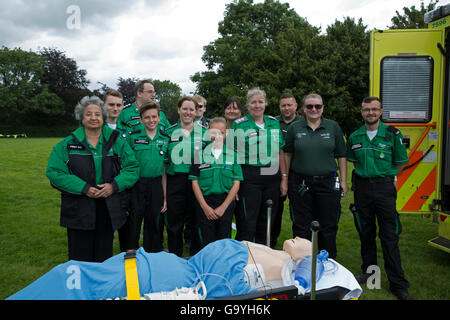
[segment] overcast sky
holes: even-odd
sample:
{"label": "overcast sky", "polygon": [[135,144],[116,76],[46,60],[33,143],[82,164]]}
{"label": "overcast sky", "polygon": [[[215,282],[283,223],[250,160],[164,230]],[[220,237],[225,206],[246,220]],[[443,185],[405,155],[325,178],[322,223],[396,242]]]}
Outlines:
{"label": "overcast sky", "polygon": [[[52,47],[64,51],[67,56],[76,60],[79,67],[87,71],[87,78],[91,81],[90,89],[99,88],[98,81],[115,88],[119,77],[151,78],[161,80],[169,80],[179,85],[186,95],[195,90],[195,86],[190,80],[190,76],[197,72],[207,70],[201,59],[204,46],[218,38],[217,28],[224,15],[225,7],[232,0],[133,0],[123,1],[101,0],[0,0],[0,45],[10,48],[19,47],[25,50],[37,50],[44,47]],[[419,9],[421,0],[298,0],[282,1],[286,2],[311,24],[324,30],[337,19],[342,21],[344,17],[362,18],[368,29],[386,29],[396,10],[403,13],[402,7],[415,5]],[[448,4],[450,0],[441,0],[439,5]]]}

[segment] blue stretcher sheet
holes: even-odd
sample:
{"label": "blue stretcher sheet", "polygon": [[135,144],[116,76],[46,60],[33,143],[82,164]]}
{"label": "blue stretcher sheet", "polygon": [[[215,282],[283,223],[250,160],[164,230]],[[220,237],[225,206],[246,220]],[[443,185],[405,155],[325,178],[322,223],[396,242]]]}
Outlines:
{"label": "blue stretcher sheet", "polygon": [[[247,263],[248,255],[247,247],[240,242],[229,239],[224,239],[209,244],[188,260],[166,252],[148,253],[141,248],[136,252],[136,259],[139,282],[140,294],[164,291],[171,291],[176,288],[189,287],[197,284],[200,280],[204,282],[207,290],[207,299],[211,299],[249,293],[251,289],[244,280],[244,269]],[[6,300],[96,300],[123,297],[127,296],[125,279],[124,252],[101,263],[83,262],[72,260],[57,266],[22,290],[11,296]]]}

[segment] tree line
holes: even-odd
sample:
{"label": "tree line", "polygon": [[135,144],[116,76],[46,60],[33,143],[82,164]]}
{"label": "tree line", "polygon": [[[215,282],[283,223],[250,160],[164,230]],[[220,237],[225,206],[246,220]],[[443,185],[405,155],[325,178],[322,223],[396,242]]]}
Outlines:
{"label": "tree line", "polygon": [[[278,115],[278,100],[281,94],[288,92],[294,95],[300,104],[302,96],[312,92],[321,94],[326,106],[324,112],[325,117],[335,120],[340,124],[344,132],[348,134],[360,125],[359,109],[362,98],[369,93],[369,32],[361,19],[346,17],[341,21],[337,20],[323,32],[320,28],[313,26],[286,3],[273,0],[266,0],[262,3],[255,3],[251,0],[234,0],[226,6],[223,20],[218,23],[219,37],[205,46],[202,58],[208,71],[194,73],[190,78],[196,85],[196,92],[208,100],[207,116],[223,115],[225,101],[230,97],[237,97],[244,103],[247,90],[256,86],[267,92],[267,114]],[[101,97],[109,88],[106,84],[99,82],[100,88],[92,91],[88,89],[90,82],[86,77],[87,71],[79,68],[76,61],[57,48],[43,48],[37,52],[1,47],[0,52],[0,109],[2,116],[0,124],[23,124],[34,125],[74,124],[73,108],[83,96],[95,94]],[[427,6],[422,0],[419,8],[412,6],[403,8],[403,14],[396,10],[390,29],[409,28],[424,28],[423,15],[435,8],[438,2],[431,0]],[[157,98],[172,123],[177,120],[177,102],[182,94],[181,88],[171,81],[154,79]],[[125,105],[134,101],[134,84],[141,79],[118,77],[115,89],[123,92]]]}

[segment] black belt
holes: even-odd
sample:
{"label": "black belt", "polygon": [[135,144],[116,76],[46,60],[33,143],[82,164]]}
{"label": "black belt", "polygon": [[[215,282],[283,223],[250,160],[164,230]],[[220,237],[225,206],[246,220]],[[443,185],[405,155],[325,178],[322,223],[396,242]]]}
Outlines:
{"label": "black belt", "polygon": [[394,182],[394,176],[378,177],[368,178],[364,178],[359,176],[355,174],[355,177],[360,180],[366,181],[370,183],[375,183],[390,182]]}
{"label": "black belt", "polygon": [[295,173],[298,177],[299,179],[307,181],[319,181],[335,177],[336,175],[337,174],[333,172],[333,173],[325,175],[303,175]]}

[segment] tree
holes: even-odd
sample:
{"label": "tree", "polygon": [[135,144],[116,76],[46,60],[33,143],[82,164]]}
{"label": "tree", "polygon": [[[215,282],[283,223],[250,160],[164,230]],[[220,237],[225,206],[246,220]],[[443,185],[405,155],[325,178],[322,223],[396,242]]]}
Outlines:
{"label": "tree", "polygon": [[425,13],[434,9],[439,1],[437,0],[434,1],[430,0],[430,3],[426,7],[423,0],[420,5],[420,10],[417,10],[414,5],[409,8],[404,6],[403,10],[404,12],[402,16],[399,12],[400,11],[396,11],[396,15],[391,19],[392,25],[387,28],[392,29],[410,29],[427,28],[427,23],[426,25],[424,21],[424,17]]}
{"label": "tree", "polygon": [[360,109],[361,101],[369,92],[369,56],[370,46],[369,33],[360,18],[357,24],[354,18],[346,17],[342,22],[337,20],[333,25],[327,27],[326,34],[327,57],[325,58],[327,71],[327,85],[324,89],[323,94],[324,99],[327,106],[325,109],[326,116],[335,120],[339,123],[345,134],[348,135],[361,125]]}
{"label": "tree", "polygon": [[118,89],[117,90],[121,92],[123,96],[123,100],[125,105],[132,104],[135,100],[136,91],[135,93],[135,87],[136,83],[140,80],[137,78],[126,78],[119,77],[117,84]]}
{"label": "tree", "polygon": [[83,96],[90,95],[91,91],[87,87],[90,82],[86,79],[87,71],[79,68],[75,60],[66,56],[64,52],[54,48],[44,48],[39,51],[39,54],[44,58],[44,72],[42,76],[42,83],[48,85],[49,90],[59,96],[64,101],[65,109],[64,115],[60,120],[61,122],[68,123],[75,123],[73,112],[76,105],[81,99]]}
{"label": "tree", "polygon": [[44,72],[45,63],[41,56],[33,52],[27,52],[18,48],[11,50],[3,46],[0,52],[0,108],[2,115],[0,121],[5,124],[19,124],[24,123],[29,124],[40,123],[49,124],[58,117],[64,114],[64,103],[58,96],[50,92],[47,85],[40,82]]}
{"label": "tree", "polygon": [[228,97],[235,96],[244,101],[246,91],[252,87],[258,86],[267,92],[267,114],[278,114],[278,100],[281,94],[288,89],[298,95],[306,94],[309,90],[307,81],[313,77],[309,72],[313,69],[312,56],[314,49],[313,39],[319,36],[319,29],[311,26],[307,21],[299,16],[294,10],[289,8],[289,4],[283,4],[277,1],[267,0],[263,3],[254,4],[252,0],[235,0],[226,6],[224,20],[219,23],[219,38],[204,47],[204,52],[202,59],[208,68],[207,72],[200,72],[193,75],[190,79],[197,84],[197,92],[208,99],[208,115],[211,115],[211,110],[215,107],[216,114],[223,114],[224,103]]}
{"label": "tree", "polygon": [[162,80],[155,80],[153,81],[156,93],[155,100],[158,101],[161,107],[169,121],[173,123],[177,122],[179,117],[177,111],[177,105],[179,100],[181,96],[182,90],[178,85],[168,80],[160,81]]}

